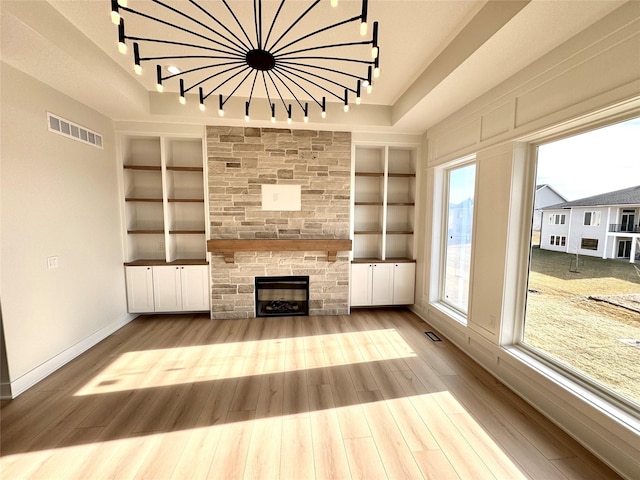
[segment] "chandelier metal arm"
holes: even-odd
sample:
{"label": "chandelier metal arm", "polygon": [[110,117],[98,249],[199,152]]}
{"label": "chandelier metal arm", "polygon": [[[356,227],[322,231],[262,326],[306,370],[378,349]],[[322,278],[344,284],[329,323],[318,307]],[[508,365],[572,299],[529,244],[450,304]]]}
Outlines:
{"label": "chandelier metal arm", "polygon": [[[229,48],[232,52],[224,52],[227,53],[234,53],[232,48],[218,41],[206,36],[190,30],[186,28],[178,26],[164,20],[156,18],[142,12],[137,11],[132,9],[128,7],[120,7],[120,9],[153,21],[179,30],[184,32],[198,37],[205,40],[221,46],[227,48]],[[235,53],[244,53],[240,51]]]}
{"label": "chandelier metal arm", "polygon": [[[278,74],[283,76],[293,83],[312,99],[315,103],[322,107],[322,104],[306,89],[296,81],[288,76],[284,71],[274,72],[274,73],[279,80],[284,84],[284,82],[279,78]],[[329,93],[334,94],[333,93],[319,85],[314,82],[304,79],[319,88]],[[300,106],[302,107],[302,105],[299,101]]]}
{"label": "chandelier metal arm", "polygon": [[[256,32],[257,45],[258,49],[262,49],[262,35],[261,31],[262,27],[262,0],[254,0],[254,20]],[[256,6],[256,2],[258,2],[257,9]]]}
{"label": "chandelier metal arm", "polygon": [[251,48],[251,49],[255,49],[256,48],[241,23],[238,19],[235,13],[229,6],[226,0],[221,0],[234,19],[244,35],[248,41]]}
{"label": "chandelier metal arm", "polygon": [[280,4],[272,20],[272,22],[266,37],[264,44],[265,46],[267,45],[273,29],[276,21],[285,2],[285,0],[281,0]]}
{"label": "chandelier metal arm", "polygon": [[[243,64],[237,64],[234,66],[229,68],[211,75],[200,81],[192,85],[184,90],[185,93],[209,80],[215,77],[236,69],[243,67]],[[178,76],[184,75],[184,74],[215,67],[230,65],[233,63],[222,63],[224,64],[208,65],[187,70],[161,79],[164,80],[169,79]]]}
{"label": "chandelier metal arm", "polygon": [[287,57],[294,54],[323,49],[349,46],[366,45],[371,44],[371,41],[362,41],[358,42],[348,42],[336,44],[318,46],[314,47],[310,47],[289,52],[279,54],[276,58]]}
{"label": "chandelier metal arm", "polygon": [[267,94],[267,99],[269,103],[270,106],[272,106],[272,104],[269,92],[267,85],[266,78],[264,71],[261,71],[262,75],[263,82],[265,90],[266,96]]}
{"label": "chandelier metal arm", "polygon": [[375,64],[375,61],[364,60],[358,59],[354,59],[337,57],[315,56],[288,57],[287,55],[286,60],[279,60],[278,63],[295,63],[293,62],[288,62],[291,60],[327,60],[348,62],[365,64],[367,65],[371,65]]}
{"label": "chandelier metal arm", "polygon": [[[340,87],[351,91],[355,93],[356,89],[351,88],[339,82],[332,80],[321,75],[315,74],[311,72],[305,72],[301,70],[305,75],[318,78],[328,83],[330,83]],[[300,78],[306,78],[301,75],[295,72],[295,70],[288,66],[281,66],[276,68],[279,70],[282,70],[287,72]],[[339,99],[343,97],[338,96]]]}
{"label": "chandelier metal arm", "polygon": [[252,84],[249,96],[249,99],[247,103],[250,104],[252,99],[254,89],[258,74],[259,70],[255,70],[255,75]]}
{"label": "chandelier metal arm", "polygon": [[[171,6],[166,4],[159,0],[151,0],[152,2],[162,6],[167,9],[201,26],[207,30],[222,38],[238,49],[238,51],[242,52],[242,47],[234,44],[235,43],[209,26],[202,22],[190,16]],[[232,47],[226,46],[230,49]]]}
{"label": "chandelier metal arm", "polygon": [[[343,100],[343,97],[335,93],[328,88],[323,86],[315,81],[311,80],[300,75],[295,72],[289,70],[285,67],[281,67],[276,69],[283,74],[288,73],[297,77],[317,87],[340,100]],[[357,90],[351,89],[340,83],[335,81],[330,80],[324,77],[305,72],[308,75],[313,76],[332,84],[341,87],[341,89],[346,89],[354,92]]]}
{"label": "chandelier metal arm", "polygon": [[280,99],[286,111],[287,110],[288,110],[286,103],[284,100],[284,99],[273,78],[271,74],[272,70],[271,72],[267,72],[267,74],[277,92]]}
{"label": "chandelier metal arm", "polygon": [[224,105],[228,99],[232,97],[233,95],[244,82],[248,77],[251,73],[251,69],[248,65],[247,67],[237,72],[212,89],[208,94],[203,97],[206,98],[223,86],[228,82],[245,71],[250,70],[247,74],[234,89],[221,104]]}
{"label": "chandelier metal arm", "polygon": [[270,51],[274,49],[279,42],[288,34],[295,25],[299,22],[314,8],[320,3],[320,0],[316,0],[313,4],[308,7],[281,35],[268,49],[265,43],[265,49]]}
{"label": "chandelier metal arm", "polygon": [[278,62],[278,65],[284,66],[292,70],[301,71],[299,72],[308,73],[301,69],[297,68],[291,65],[313,68],[334,73],[341,75],[347,76],[353,78],[357,80],[366,80],[366,77],[362,77],[357,75],[342,71],[326,67],[318,66],[309,64],[286,62],[280,61],[282,62]]}
{"label": "chandelier metal arm", "polygon": [[302,104],[295,94],[291,89],[279,76],[278,72],[274,69],[275,70],[271,70],[271,73],[280,81],[293,97],[295,101],[299,104],[300,108],[304,110],[304,108]]}
{"label": "chandelier metal arm", "polygon": [[244,59],[244,55],[239,54],[201,45],[192,44],[181,42],[158,39],[143,37],[128,36],[128,34],[125,38],[130,40],[144,42],[150,42],[181,46],[195,48],[203,49],[209,51],[223,53],[232,56],[235,58]]}
{"label": "chandelier metal arm", "polygon": [[190,0],[188,1],[201,11],[225,30],[239,42],[239,47],[244,48],[248,50],[252,48],[246,44],[233,32],[216,18],[194,0]]}
{"label": "chandelier metal arm", "polygon": [[349,19],[327,26],[315,31],[305,35],[281,47],[276,50],[271,51],[272,54],[275,55],[290,46],[300,42],[310,37],[329,30],[361,19],[361,16],[356,16]]}

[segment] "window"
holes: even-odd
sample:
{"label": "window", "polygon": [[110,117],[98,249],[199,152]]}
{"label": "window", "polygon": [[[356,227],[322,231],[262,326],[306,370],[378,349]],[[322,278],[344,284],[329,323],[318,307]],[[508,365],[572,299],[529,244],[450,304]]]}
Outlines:
{"label": "window", "polygon": [[[629,257],[631,248],[629,236],[618,230],[618,238],[612,238],[609,232],[591,228],[601,223],[601,213],[618,207],[605,205],[607,198],[616,198],[615,192],[636,186],[640,177],[640,142],[640,118],[538,146],[535,184],[546,184],[575,205],[573,213],[577,221],[571,228],[558,234],[558,213],[541,225],[540,238],[550,239],[548,244],[537,245],[532,234],[524,322],[520,343],[529,353],[542,359],[562,374],[588,385],[605,400],[623,403],[636,412],[640,411],[640,364],[637,360],[637,341],[640,337],[640,326],[637,312],[628,310],[624,305],[629,305],[640,290],[640,278],[629,261],[619,261]],[[590,202],[602,205],[599,211],[577,205]],[[636,219],[626,219],[619,223],[628,225]],[[611,214],[611,221],[621,221]]]}
{"label": "window", "polygon": [[446,230],[447,234],[444,251],[444,281],[440,300],[466,316],[468,310],[473,220],[473,215],[475,191],[475,164],[462,166],[447,171]]}
{"label": "window", "polygon": [[582,249],[591,250],[597,250],[598,248],[598,239],[584,238],[581,239],[581,244],[580,248]]}
{"label": "window", "polygon": [[600,225],[600,212],[594,211],[588,211],[584,213],[584,223],[582,224],[589,226],[596,226]]}
{"label": "window", "polygon": [[553,214],[549,216],[549,224],[556,224],[556,225],[560,224],[564,225],[566,221],[566,215],[564,214]]}

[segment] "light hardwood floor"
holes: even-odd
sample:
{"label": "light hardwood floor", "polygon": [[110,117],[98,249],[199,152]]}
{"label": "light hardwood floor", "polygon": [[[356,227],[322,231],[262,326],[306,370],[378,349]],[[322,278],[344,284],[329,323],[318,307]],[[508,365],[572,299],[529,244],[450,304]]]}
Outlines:
{"label": "light hardwood floor", "polygon": [[246,320],[211,321],[206,315],[142,316],[11,402],[4,403],[1,412],[0,477],[8,479],[28,478],[57,479],[147,478],[152,479],[378,479],[611,479],[619,477],[569,437],[517,397],[448,342],[432,342],[423,332],[432,328],[405,310],[357,310],[351,316],[262,318]]}

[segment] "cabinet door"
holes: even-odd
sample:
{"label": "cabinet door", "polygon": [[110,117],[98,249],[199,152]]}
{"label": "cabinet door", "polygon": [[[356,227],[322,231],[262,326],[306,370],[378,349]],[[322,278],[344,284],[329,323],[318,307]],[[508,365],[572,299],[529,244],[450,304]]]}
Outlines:
{"label": "cabinet door", "polygon": [[210,296],[208,276],[208,267],[205,265],[189,265],[185,266],[181,266],[181,277],[182,309],[185,311],[198,311],[209,310],[209,300]]}
{"label": "cabinet door", "polygon": [[390,263],[381,263],[377,264],[373,264],[372,289],[372,305],[389,305],[393,304],[393,293],[394,271],[394,264]]}
{"label": "cabinet door", "polygon": [[132,267],[125,267],[126,277],[128,313],[148,313],[154,311],[153,273],[151,267],[143,266],[134,266]]}
{"label": "cabinet door", "polygon": [[181,291],[181,271],[179,266],[153,266],[153,272],[154,300],[155,312],[170,312],[182,310]]}
{"label": "cabinet door", "polygon": [[350,302],[351,306],[366,306],[371,305],[372,281],[372,264],[361,264],[357,263],[351,265],[350,298]]}
{"label": "cabinet door", "polygon": [[396,263],[394,267],[393,294],[393,303],[397,305],[410,305],[414,303],[415,279],[415,263]]}

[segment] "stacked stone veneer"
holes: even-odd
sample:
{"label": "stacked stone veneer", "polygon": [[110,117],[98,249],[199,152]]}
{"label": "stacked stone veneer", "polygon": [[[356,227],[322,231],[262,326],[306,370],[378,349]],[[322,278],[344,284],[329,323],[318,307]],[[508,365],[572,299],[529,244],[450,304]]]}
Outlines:
{"label": "stacked stone veneer", "polygon": [[[223,127],[207,127],[208,184],[211,239],[349,239],[351,133],[339,132],[261,128]],[[216,319],[231,318],[250,318],[255,316],[254,297],[254,280],[256,276],[304,275],[310,276],[310,315],[332,315],[348,313],[349,277],[349,252],[339,252],[336,262],[327,262],[327,252],[240,252],[235,254],[235,264],[225,264],[222,254],[212,254],[212,317]],[[301,211],[263,211],[261,189],[264,184],[301,185]]]}

